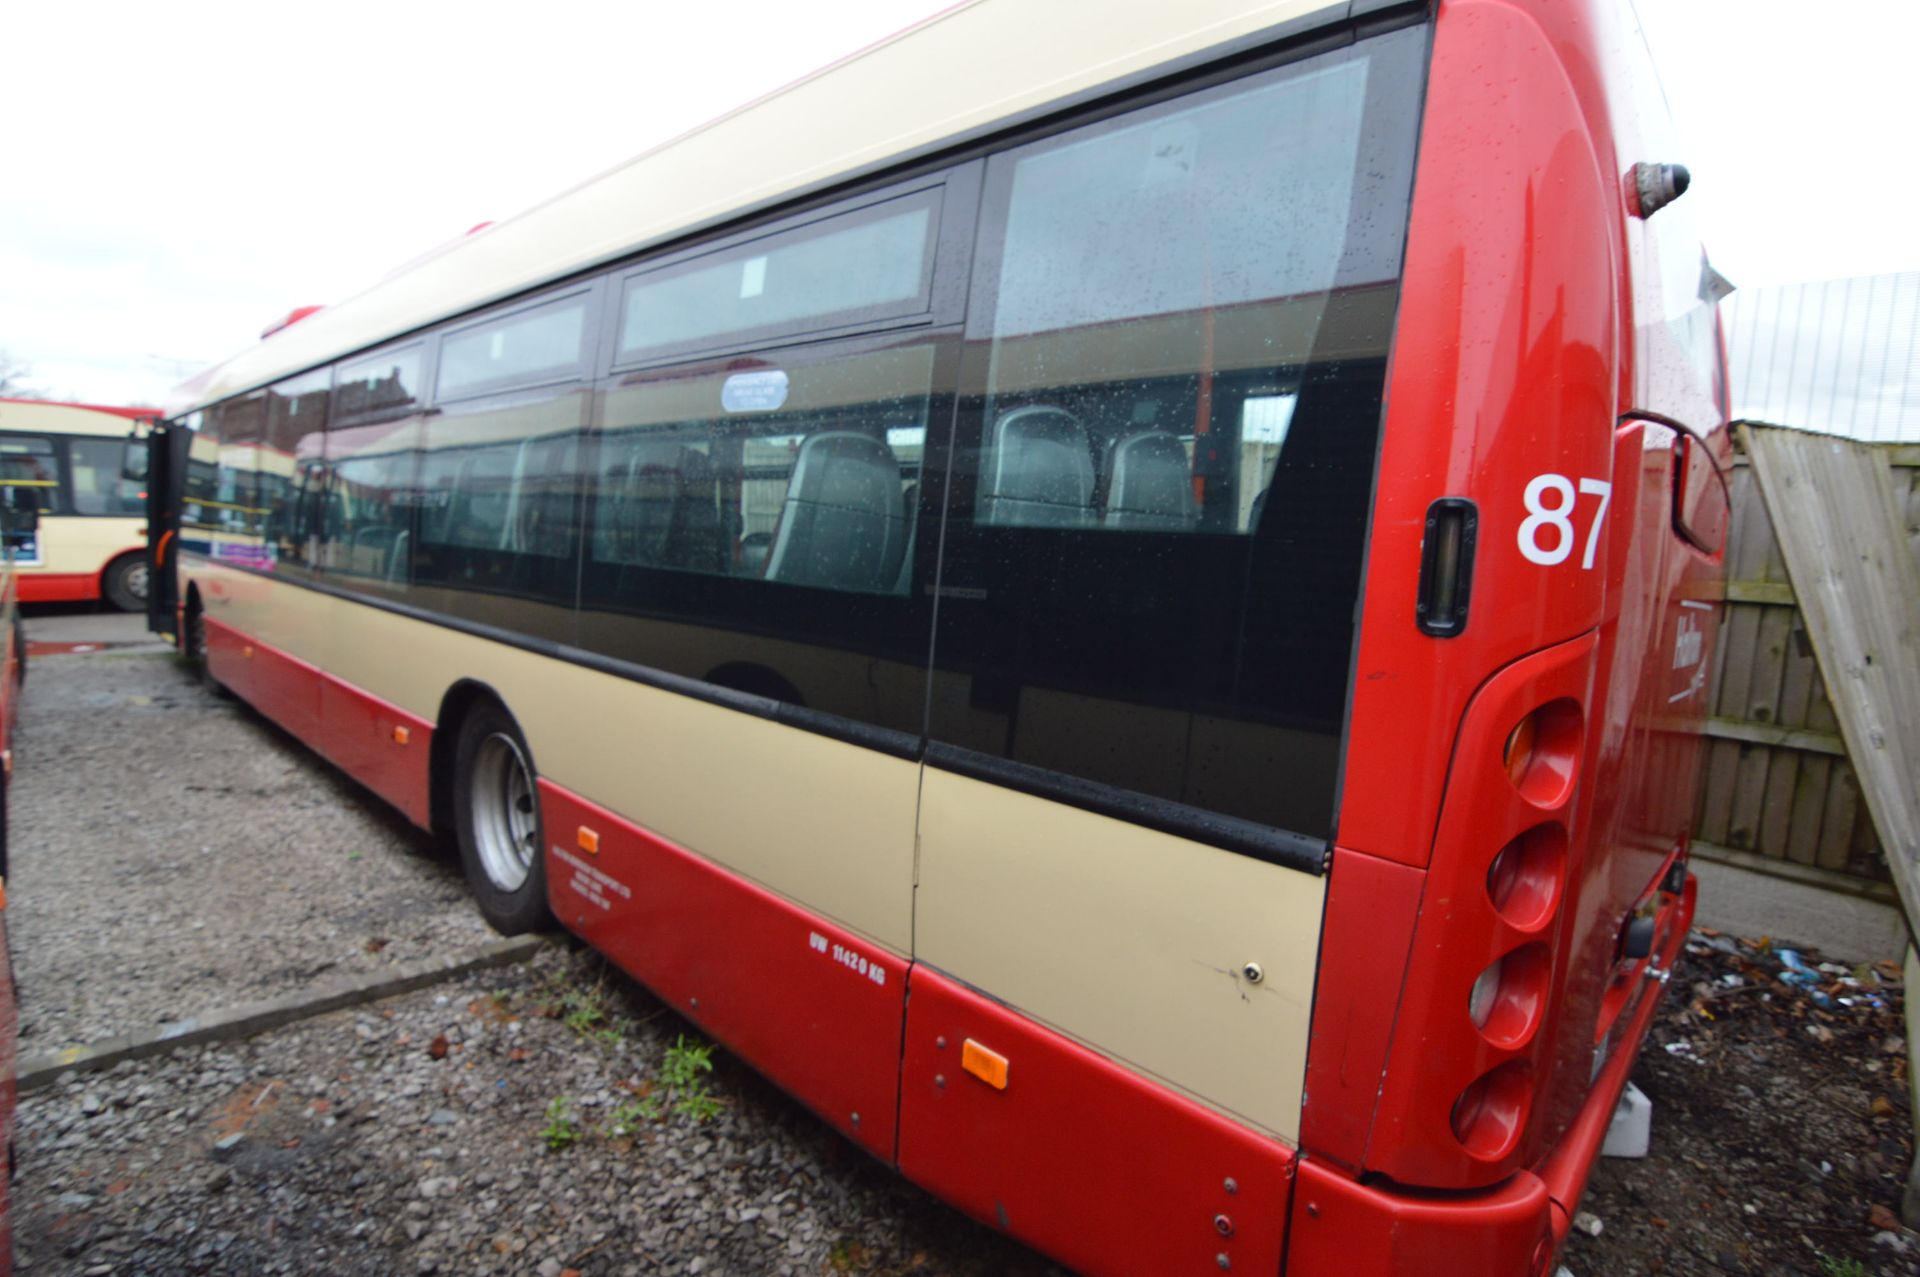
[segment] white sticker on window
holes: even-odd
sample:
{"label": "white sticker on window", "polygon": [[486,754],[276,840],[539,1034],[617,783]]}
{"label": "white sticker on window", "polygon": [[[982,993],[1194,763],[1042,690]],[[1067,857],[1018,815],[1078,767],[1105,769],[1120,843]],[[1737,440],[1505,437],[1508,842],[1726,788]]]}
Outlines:
{"label": "white sticker on window", "polygon": [[742,265],[742,270],[739,297],[745,299],[759,296],[764,293],[768,259],[763,255],[746,260]]}
{"label": "white sticker on window", "polygon": [[729,376],[723,385],[721,399],[723,408],[729,412],[768,411],[779,409],[787,399],[789,383],[785,370],[772,369],[762,371],[738,373]]}

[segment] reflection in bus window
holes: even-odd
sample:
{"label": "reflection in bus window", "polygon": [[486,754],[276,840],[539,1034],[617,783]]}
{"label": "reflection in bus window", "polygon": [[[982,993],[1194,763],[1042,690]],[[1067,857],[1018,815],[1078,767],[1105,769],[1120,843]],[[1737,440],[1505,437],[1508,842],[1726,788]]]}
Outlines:
{"label": "reflection in bus window", "polygon": [[937,194],[924,191],[675,265],[640,274],[628,282],[623,304],[620,360],[713,346],[717,340],[803,332],[925,311],[930,280]]}
{"label": "reflection in bus window", "polygon": [[447,336],[441,343],[436,397],[444,399],[481,388],[562,375],[576,370],[582,360],[588,298],[583,293],[514,314]]}

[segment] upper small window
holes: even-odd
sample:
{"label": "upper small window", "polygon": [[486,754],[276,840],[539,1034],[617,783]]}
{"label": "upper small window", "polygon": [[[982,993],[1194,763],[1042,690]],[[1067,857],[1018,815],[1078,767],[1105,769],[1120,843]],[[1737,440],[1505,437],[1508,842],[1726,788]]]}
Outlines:
{"label": "upper small window", "polygon": [[441,343],[437,396],[444,399],[509,383],[553,379],[576,371],[583,360],[588,293],[577,294],[482,323],[445,337]]}
{"label": "upper small window", "polygon": [[420,386],[421,346],[413,345],[341,365],[336,376],[333,393],[336,418],[354,417],[403,408],[418,400]]}
{"label": "upper small window", "polygon": [[938,192],[925,190],[629,278],[623,299],[619,354],[622,361],[712,347],[720,342],[823,329],[919,314],[928,309]]}

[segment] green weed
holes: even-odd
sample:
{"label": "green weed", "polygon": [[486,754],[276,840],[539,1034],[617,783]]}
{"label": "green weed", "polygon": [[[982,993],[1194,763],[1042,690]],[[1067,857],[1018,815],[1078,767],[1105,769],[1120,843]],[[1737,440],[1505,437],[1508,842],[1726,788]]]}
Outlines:
{"label": "green weed", "polygon": [[540,1133],[550,1150],[557,1152],[569,1147],[580,1139],[580,1131],[572,1114],[570,1097],[561,1094],[548,1103],[546,1110],[547,1125]]}

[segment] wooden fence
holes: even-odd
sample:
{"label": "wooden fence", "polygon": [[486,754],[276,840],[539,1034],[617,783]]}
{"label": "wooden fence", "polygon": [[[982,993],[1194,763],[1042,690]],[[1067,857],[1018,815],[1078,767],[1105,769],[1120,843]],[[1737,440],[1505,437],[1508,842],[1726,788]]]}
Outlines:
{"label": "wooden fence", "polygon": [[[1720,629],[1707,733],[1711,742],[1695,828],[1695,854],[1840,888],[1891,897],[1888,871],[1871,818],[1862,799],[1753,470],[1741,454],[1731,479],[1732,521],[1727,558],[1727,610]],[[1888,446],[1896,491],[1903,499],[1909,543],[1920,556],[1920,445]]]}

